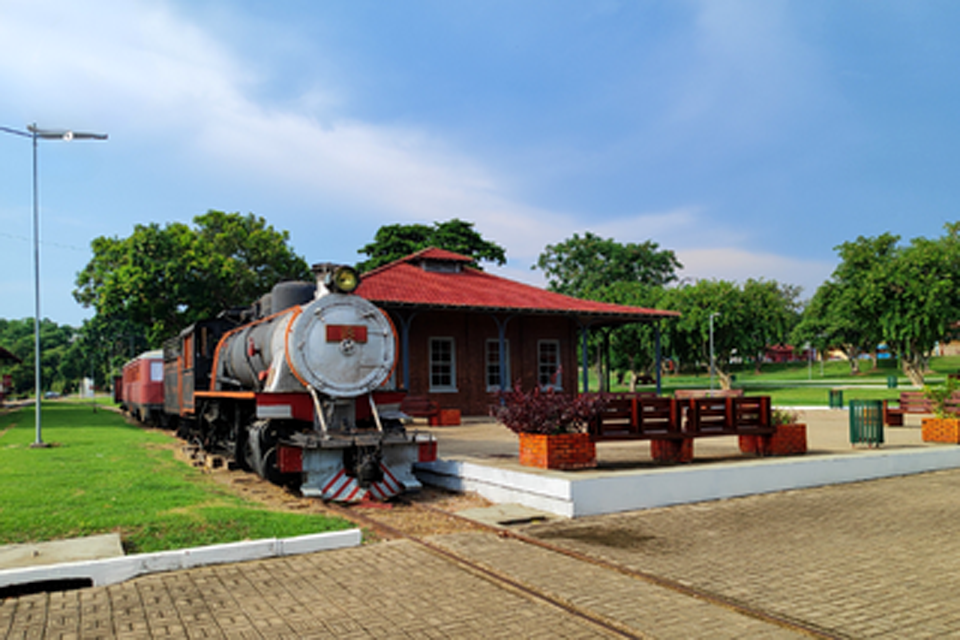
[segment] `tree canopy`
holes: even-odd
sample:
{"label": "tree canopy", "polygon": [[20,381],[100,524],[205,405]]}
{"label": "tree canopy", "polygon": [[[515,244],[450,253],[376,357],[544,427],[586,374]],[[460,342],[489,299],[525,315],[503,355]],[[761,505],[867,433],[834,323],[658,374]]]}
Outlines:
{"label": "tree canopy", "polygon": [[[45,317],[40,323],[42,390],[71,391],[77,380],[86,375],[82,350],[76,339],[77,330],[67,325],[58,325]],[[0,344],[22,360],[20,364],[0,364],[3,372],[11,376],[14,393],[20,394],[31,393],[34,389],[34,327],[33,318],[11,320],[0,319]]]}
{"label": "tree canopy", "polygon": [[718,377],[722,388],[730,388],[729,362],[736,356],[759,367],[768,346],[785,342],[798,317],[799,288],[774,281],[750,279],[741,286],[729,281],[719,280],[704,280],[665,290],[660,300],[660,308],[678,311],[682,314],[679,319],[666,324],[665,334],[669,351],[677,360],[710,363],[710,315],[715,314],[713,322],[713,351]]}
{"label": "tree canopy", "polygon": [[905,245],[899,244],[900,237],[887,233],[874,237],[861,237],[835,247],[842,259],[830,279],[820,287],[807,307],[794,338],[816,338],[823,344],[842,348],[852,360],[865,352],[875,352],[881,342],[900,358],[902,368],[913,384],[921,386],[929,357],[936,344],[956,336],[960,311],[960,222],[945,225],[946,234],[937,239],[915,238]]}
{"label": "tree canopy", "polygon": [[792,336],[794,343],[809,343],[822,351],[832,347],[841,349],[848,358],[853,374],[858,371],[857,363],[861,354],[875,352],[877,347],[884,340],[880,319],[884,309],[883,276],[894,256],[899,237],[886,233],[874,238],[859,237],[854,241],[844,243],[835,248],[842,259],[831,278],[820,286],[808,304]]}
{"label": "tree canopy", "polygon": [[288,246],[289,232],[276,230],[261,217],[212,210],[193,219],[194,228],[183,223],[136,225],[130,237],[98,237],[92,243],[93,257],[77,277],[74,296],[83,306],[95,309],[101,328],[121,322],[128,331],[139,332],[150,346],[156,347],[166,338],[193,322],[216,314],[223,309],[250,303],[282,280],[310,280],[309,265]]}
{"label": "tree canopy", "polygon": [[429,247],[435,247],[458,253],[473,258],[473,267],[480,268],[480,261],[494,262],[500,266],[506,263],[505,249],[493,242],[485,239],[474,229],[474,223],[466,222],[455,218],[445,222],[436,222],[431,226],[420,224],[401,224],[385,225],[379,228],[375,235],[374,241],[359,249],[358,253],[368,255],[367,259],[358,263],[357,267],[359,271],[366,272]]}
{"label": "tree canopy", "polygon": [[672,250],[660,250],[658,244],[649,240],[642,243],[620,243],[612,239],[604,239],[588,231],[582,237],[576,233],[570,238],[555,245],[547,245],[539,257],[535,267],[544,271],[550,290],[577,297],[583,297],[592,290],[598,290],[614,282],[635,282],[645,285],[661,287],[676,280],[676,270],[682,267]]}
{"label": "tree canopy", "polygon": [[[655,328],[649,323],[636,323],[613,328],[609,334],[609,343],[612,369],[629,375],[629,386],[631,391],[635,391],[639,374],[653,375],[655,371]],[[635,282],[618,281],[588,292],[586,297],[600,301],[638,307],[655,308],[663,294],[663,288]]]}

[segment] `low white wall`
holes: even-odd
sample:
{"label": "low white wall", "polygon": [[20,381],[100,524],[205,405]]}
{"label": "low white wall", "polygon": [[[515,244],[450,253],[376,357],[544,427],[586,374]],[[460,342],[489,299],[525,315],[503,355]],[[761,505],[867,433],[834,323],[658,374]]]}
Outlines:
{"label": "low white wall", "polygon": [[508,470],[460,461],[440,461],[418,465],[417,473],[424,482],[459,491],[474,491],[496,503],[512,502],[567,517],[574,517],[643,509],[787,490],[913,474],[960,467],[960,447],[945,446],[905,451],[879,450],[846,455],[804,456],[747,460],[741,462],[704,465],[677,466],[659,469],[604,473],[592,472],[586,476],[581,472],[564,477]]}
{"label": "low white wall", "polygon": [[515,503],[567,517],[575,516],[571,484],[567,479],[516,471],[455,460],[440,460],[433,462],[415,464],[415,472],[422,482],[454,491],[473,491],[496,503]]}

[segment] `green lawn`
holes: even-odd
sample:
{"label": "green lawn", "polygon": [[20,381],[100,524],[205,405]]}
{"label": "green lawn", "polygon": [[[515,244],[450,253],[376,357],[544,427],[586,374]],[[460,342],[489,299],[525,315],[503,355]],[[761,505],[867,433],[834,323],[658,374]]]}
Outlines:
{"label": "green lawn", "polygon": [[119,414],[101,409],[94,413],[91,404],[60,401],[43,403],[43,441],[56,445],[42,450],[29,447],[35,438],[33,407],[0,416],[0,543],[39,541],[119,531],[128,553],[164,550],[249,539],[293,536],[349,528],[349,522],[320,515],[273,512],[234,496],[197,470],[174,459],[172,446],[176,441],[172,436],[128,425]]}
{"label": "green lawn", "polygon": [[[869,360],[860,362],[860,372],[853,376],[849,363],[842,361],[816,363],[765,364],[759,374],[751,367],[734,367],[733,371],[736,378],[733,386],[753,395],[770,395],[775,406],[828,406],[830,388],[843,389],[843,398],[845,405],[852,399],[896,399],[900,391],[914,389],[899,369],[896,360],[880,360],[877,369],[873,369]],[[669,375],[662,378],[663,395],[672,395],[675,389],[710,388],[710,375],[704,373]],[[943,381],[946,375],[960,371],[960,356],[932,358],[929,372],[925,379],[928,384],[936,384]],[[595,371],[590,372],[590,390],[599,389]],[[889,389],[887,385],[889,376],[897,376],[897,388]],[[612,391],[628,391],[628,386],[617,384],[614,379]],[[646,385],[639,390],[654,390],[653,385]],[[719,389],[719,383],[715,378],[714,387]]]}

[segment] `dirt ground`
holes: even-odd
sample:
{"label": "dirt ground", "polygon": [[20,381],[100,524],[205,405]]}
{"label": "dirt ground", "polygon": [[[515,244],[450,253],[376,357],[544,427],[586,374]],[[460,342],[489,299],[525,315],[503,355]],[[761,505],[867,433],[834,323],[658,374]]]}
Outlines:
{"label": "dirt ground", "polygon": [[[189,447],[179,443],[174,448],[175,457],[184,463],[198,468],[216,482],[238,496],[272,510],[305,513],[319,513],[336,517],[350,517],[350,513],[354,512],[371,517],[377,521],[415,536],[451,533],[469,530],[475,527],[459,518],[444,517],[444,513],[455,513],[461,510],[488,506],[493,503],[475,494],[449,492],[431,487],[425,487],[420,491],[404,495],[403,500],[352,506],[346,511],[333,508],[320,499],[303,497],[296,491],[270,483],[251,472],[230,468],[218,462],[211,464],[208,459],[194,458]],[[365,540],[372,541],[378,537],[369,532],[365,536]],[[422,510],[419,505],[429,507]]]}

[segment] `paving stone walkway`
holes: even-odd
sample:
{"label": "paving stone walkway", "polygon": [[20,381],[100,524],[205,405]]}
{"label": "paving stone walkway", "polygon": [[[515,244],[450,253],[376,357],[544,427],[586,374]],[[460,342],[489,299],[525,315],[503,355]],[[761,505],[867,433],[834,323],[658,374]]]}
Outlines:
{"label": "paving stone walkway", "polygon": [[630,568],[678,581],[770,612],[806,622],[844,638],[921,638],[960,637],[960,610],[954,598],[960,587],[960,469],[926,474],[576,520],[526,528],[527,533]]}
{"label": "paving stone walkway", "polygon": [[[960,608],[955,603],[960,581],[960,470],[629,513],[523,526],[524,533],[636,571],[651,574],[785,618],[802,622],[841,638],[960,637]],[[612,632],[572,612],[485,576],[409,541],[392,541],[337,551],[147,576],[120,585],[9,599],[0,602],[0,638],[577,638],[612,637]],[[431,537],[430,541],[636,636],[657,638],[800,637],[793,630],[609,569],[489,533],[460,533]]]}

